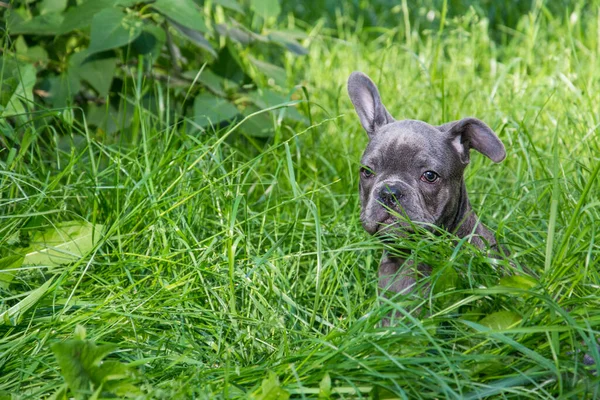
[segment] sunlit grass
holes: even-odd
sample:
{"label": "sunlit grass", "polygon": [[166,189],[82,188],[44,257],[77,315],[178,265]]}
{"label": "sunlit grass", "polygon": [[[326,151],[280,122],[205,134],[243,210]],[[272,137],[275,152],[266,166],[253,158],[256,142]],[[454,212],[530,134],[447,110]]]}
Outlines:
{"label": "sunlit grass", "polygon": [[[8,288],[1,288],[1,313],[53,277],[54,281],[46,295],[15,325],[6,322],[0,330],[0,390],[17,398],[40,398],[54,393],[64,382],[49,345],[72,336],[77,325],[84,325],[89,339],[119,346],[109,358],[133,365],[139,373],[135,384],[151,398],[261,397],[261,382],[274,372],[283,390],[298,398],[330,394],[335,398],[383,397],[418,398],[594,398],[599,396],[596,368],[583,365],[583,352],[600,364],[596,339],[600,322],[598,225],[600,198],[598,194],[600,89],[599,46],[597,32],[597,11],[581,13],[575,22],[534,7],[503,46],[490,38],[486,21],[473,13],[440,24],[441,10],[435,11],[437,29],[408,35],[384,26],[369,35],[353,32],[352,21],[341,20],[336,31],[318,30],[306,41],[311,54],[305,57],[289,56],[290,81],[306,85],[314,128],[282,129],[275,120],[277,138],[250,143],[230,127],[190,136],[183,127],[149,115],[133,100],[140,131],[136,145],[123,144],[77,124],[54,138],[37,136],[34,124],[22,129],[31,140],[10,163],[2,152],[0,179],[0,246],[4,258],[21,245],[18,241],[43,227],[63,221],[80,220],[105,225],[104,235],[85,259],[68,265],[31,267],[19,271]],[[345,80],[354,69],[370,74],[380,86],[384,103],[395,117],[417,119],[437,124],[467,116],[479,117],[495,129],[507,147],[508,158],[499,166],[474,153],[465,178],[473,206],[511,252],[511,271],[529,270],[538,284],[526,290],[502,284],[498,266],[474,248],[446,237],[416,241],[412,257],[427,261],[436,269],[431,282],[441,288],[428,299],[391,302],[376,298],[376,272],[383,245],[364,234],[358,219],[357,175],[359,158],[366,140],[345,93]],[[510,328],[492,330],[480,323],[482,318],[500,310],[520,317]],[[393,308],[406,315],[393,328],[381,329],[377,323]],[[422,315],[409,312],[416,304],[426,311]]]}

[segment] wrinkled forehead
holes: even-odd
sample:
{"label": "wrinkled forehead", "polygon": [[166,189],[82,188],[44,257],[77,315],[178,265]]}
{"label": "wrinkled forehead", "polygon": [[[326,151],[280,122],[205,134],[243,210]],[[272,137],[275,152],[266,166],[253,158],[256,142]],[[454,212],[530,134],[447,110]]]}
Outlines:
{"label": "wrinkled forehead", "polygon": [[366,163],[378,161],[386,161],[397,159],[403,159],[407,161],[420,162],[424,162],[435,160],[453,159],[454,155],[447,134],[428,124],[420,121],[406,120],[408,121],[398,121],[383,127],[374,134],[371,139],[364,154],[362,162]]}

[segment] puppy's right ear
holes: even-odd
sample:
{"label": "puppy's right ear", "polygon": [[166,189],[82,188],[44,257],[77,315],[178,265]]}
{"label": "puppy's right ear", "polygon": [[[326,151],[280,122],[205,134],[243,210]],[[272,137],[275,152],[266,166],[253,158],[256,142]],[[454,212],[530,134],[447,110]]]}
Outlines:
{"label": "puppy's right ear", "polygon": [[360,72],[353,72],[350,76],[348,82],[348,93],[358,115],[361,123],[366,132],[370,137],[379,127],[395,121],[386,109],[381,100],[377,87],[368,76]]}

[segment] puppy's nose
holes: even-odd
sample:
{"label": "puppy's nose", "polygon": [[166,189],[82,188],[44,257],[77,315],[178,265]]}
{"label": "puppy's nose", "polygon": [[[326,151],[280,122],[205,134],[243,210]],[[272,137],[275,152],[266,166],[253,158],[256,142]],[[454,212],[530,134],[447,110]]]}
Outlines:
{"label": "puppy's nose", "polygon": [[398,203],[399,199],[403,196],[399,188],[395,186],[390,186],[386,185],[380,190],[379,195],[379,200],[387,206],[392,206]]}

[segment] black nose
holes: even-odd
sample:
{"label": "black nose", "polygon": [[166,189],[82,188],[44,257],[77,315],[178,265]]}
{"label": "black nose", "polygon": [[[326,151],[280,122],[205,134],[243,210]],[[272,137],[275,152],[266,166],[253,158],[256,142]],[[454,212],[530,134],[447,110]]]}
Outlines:
{"label": "black nose", "polygon": [[386,205],[390,207],[398,203],[398,202],[402,196],[402,194],[399,188],[394,186],[389,186],[387,185],[381,189],[379,193],[379,200]]}

